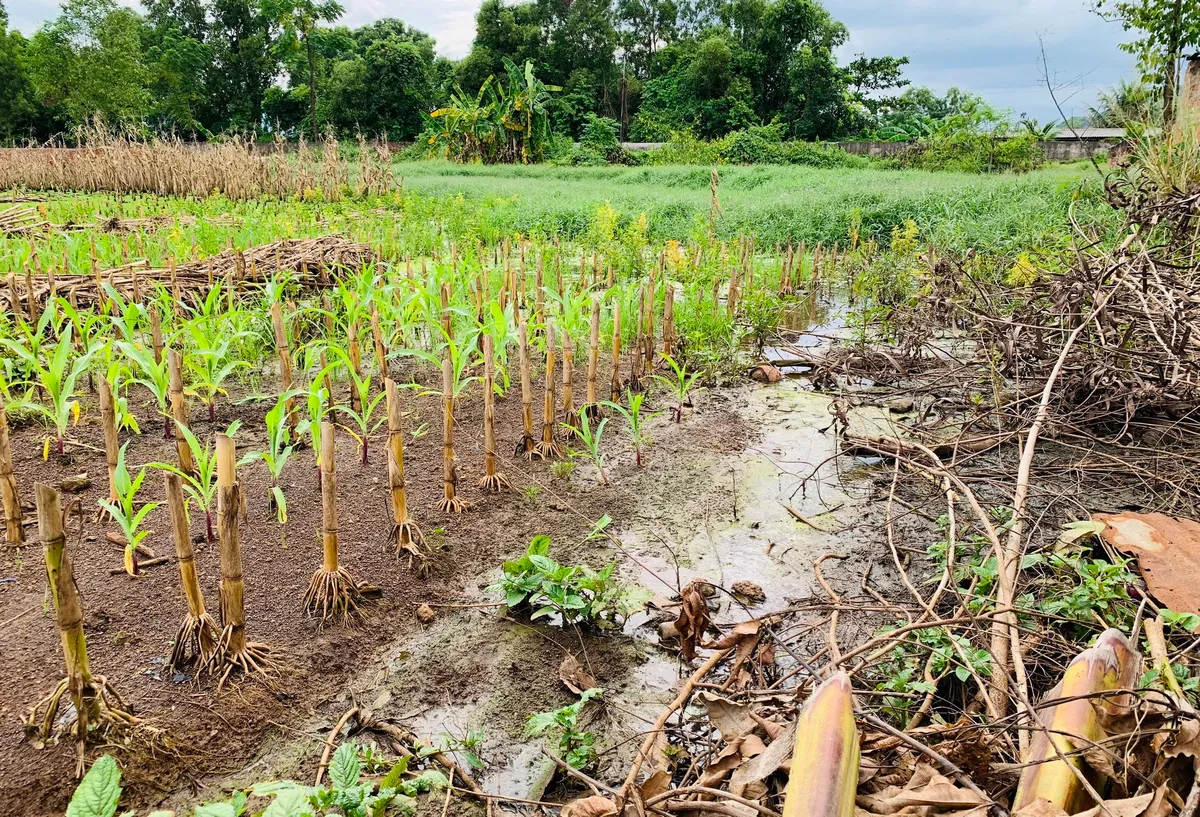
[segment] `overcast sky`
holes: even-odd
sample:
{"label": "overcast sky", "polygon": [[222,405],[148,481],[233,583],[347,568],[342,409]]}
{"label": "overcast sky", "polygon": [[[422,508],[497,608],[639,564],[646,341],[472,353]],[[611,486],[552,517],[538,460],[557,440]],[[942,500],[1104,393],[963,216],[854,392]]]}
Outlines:
{"label": "overcast sky", "polygon": [[[905,55],[912,60],[905,73],[914,84],[931,86],[940,92],[953,85],[984,95],[992,104],[1045,121],[1059,118],[1041,79],[1038,34],[1042,35],[1055,85],[1064,85],[1059,99],[1068,115],[1084,114],[1099,90],[1133,74],[1133,61],[1116,47],[1126,36],[1117,25],[1104,21],[1091,12],[1087,0],[826,0],[827,9],[850,28],[851,40],[843,50],[844,60],[860,52],[870,55]],[[474,31],[474,16],[481,0],[341,0],[347,11],[341,22],[354,27],[386,16],[397,17],[435,36],[440,53],[456,59],[468,52]],[[57,12],[57,0],[5,0],[13,26],[28,34]],[[135,6],[136,0],[121,0]]]}

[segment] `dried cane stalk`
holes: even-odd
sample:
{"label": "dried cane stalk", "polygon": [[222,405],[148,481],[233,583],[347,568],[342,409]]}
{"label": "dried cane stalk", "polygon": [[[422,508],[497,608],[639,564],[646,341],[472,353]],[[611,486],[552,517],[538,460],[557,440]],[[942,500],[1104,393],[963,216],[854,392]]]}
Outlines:
{"label": "dried cane stalk", "polygon": [[496,470],[494,423],[495,418],[494,363],[493,338],[489,334],[484,333],[482,339],[484,350],[484,377],[483,381],[484,415],[484,439],[485,473],[479,482],[480,488],[486,493],[499,493],[504,490],[512,490],[512,485],[504,474]]}
{"label": "dried cane stalk", "polygon": [[198,576],[187,516],[186,503],[182,480],[178,474],[168,472],[163,475],[177,559],[180,583],[188,607],[176,634],[168,667],[177,671],[196,664],[202,671],[212,663],[218,651],[219,631],[215,621],[207,611]]}
{"label": "dried cane stalk", "polygon": [[598,418],[603,412],[599,401],[597,383],[599,359],[600,311],[600,300],[598,296],[593,296],[590,328],[588,362],[587,388],[585,409],[588,417],[592,419]]}
{"label": "dried cane stalk", "polygon": [[[169,384],[169,393],[171,414],[177,426],[190,429],[188,419],[188,410],[184,390],[182,374],[182,355],[177,351],[171,348],[168,352]],[[187,474],[195,474],[195,465],[190,447],[183,434],[176,434],[176,446],[181,471]]]}
{"label": "dried cane stalk", "polygon": [[9,544],[20,544],[24,542],[24,532],[23,517],[20,505],[18,486],[14,474],[7,416],[2,406],[0,406],[0,498],[3,502],[3,509],[5,520],[5,541]]}
{"label": "dried cane stalk", "polygon": [[419,575],[428,574],[432,552],[426,547],[423,532],[409,516],[407,502],[404,463],[404,450],[401,408],[396,385],[390,378],[385,381],[385,394],[388,428],[388,476],[393,518],[392,536],[397,554],[408,553],[410,560],[410,567],[414,567]]}
{"label": "dried cane stalk", "polygon": [[[271,305],[270,309],[275,341],[280,364],[281,386],[285,394],[293,391],[293,378],[289,342],[280,302],[276,300]],[[295,401],[293,397],[289,397],[286,402],[287,420],[292,439],[300,438],[297,432],[298,418],[295,408]]]}
{"label": "dried cane stalk", "polygon": [[453,364],[448,355],[442,363],[443,401],[443,497],[437,505],[438,510],[447,513],[462,513],[465,509],[465,504],[456,496],[457,474],[453,441],[454,421]]}
{"label": "dried cane stalk", "polygon": [[339,563],[338,518],[336,480],[336,443],[335,426],[327,420],[322,422],[321,437],[322,476],[321,483],[322,517],[322,566],[314,573],[304,599],[305,609],[325,621],[335,617],[347,622],[357,613],[362,597],[360,586]]}
{"label": "dried cane stalk", "polygon": [[537,454],[537,448],[533,432],[532,389],[531,378],[531,364],[528,337],[528,328],[525,319],[521,315],[518,325],[518,335],[520,355],[521,394],[522,408],[523,436],[515,451],[515,456],[523,456],[527,459],[533,459]]}

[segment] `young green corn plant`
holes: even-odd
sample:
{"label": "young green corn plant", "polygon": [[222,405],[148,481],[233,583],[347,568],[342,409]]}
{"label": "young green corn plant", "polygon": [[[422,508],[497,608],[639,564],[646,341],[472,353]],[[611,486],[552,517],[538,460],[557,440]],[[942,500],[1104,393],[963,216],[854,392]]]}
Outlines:
{"label": "young green corn plant", "polygon": [[[44,402],[26,399],[17,401],[16,405],[29,410],[39,415],[55,428],[58,454],[62,456],[64,452],[64,437],[73,417],[77,422],[80,408],[75,396],[77,380],[89,369],[90,354],[77,355],[72,359],[72,330],[69,322],[64,327],[57,344],[50,355],[48,361],[44,363],[10,341],[4,341],[4,346],[29,366],[33,377],[28,383],[39,388],[43,396]],[[44,459],[49,457],[50,438],[47,437],[43,452]]]}
{"label": "young green corn plant", "polygon": [[662,358],[672,369],[673,377],[667,377],[655,374],[652,378],[664,384],[671,390],[676,402],[674,413],[674,422],[678,424],[682,421],[683,408],[692,406],[690,395],[696,381],[702,376],[703,372],[688,373],[671,355],[662,354]]}
{"label": "young green corn plant", "polygon": [[134,343],[139,342],[144,331],[148,313],[142,305],[132,300],[126,301],[111,284],[105,283],[103,288],[109,300],[110,308],[109,320],[119,336],[125,343]]}
{"label": "young green corn plant", "polygon": [[[97,353],[106,348],[111,339],[106,332],[108,322],[105,317],[92,311],[73,307],[67,299],[59,298],[58,305],[63,314],[72,324],[75,344],[79,353],[94,357]],[[92,372],[89,368],[88,375],[89,390],[95,392],[96,388]]]}
{"label": "young green corn plant", "polygon": [[233,355],[232,348],[235,342],[249,333],[242,332],[226,333],[217,339],[196,323],[185,324],[185,330],[192,341],[193,349],[186,359],[190,365],[190,378],[191,386],[186,393],[202,400],[207,408],[209,421],[215,421],[215,403],[218,395],[227,396],[228,392],[223,384],[240,368],[249,368],[249,363]]}
{"label": "young green corn plant", "polygon": [[326,416],[329,396],[328,390],[317,379],[306,393],[306,404],[307,416],[298,427],[305,427],[310,437],[314,454],[317,487],[319,491],[321,480],[321,428]]}
{"label": "young green corn plant", "polygon": [[171,439],[173,422],[168,409],[170,382],[168,356],[164,354],[161,361],[156,361],[153,350],[134,343],[120,342],[116,344],[132,364],[130,382],[145,387],[156,400],[159,412],[163,419],[163,439]]}
{"label": "young green corn plant", "polygon": [[585,413],[580,413],[580,426],[568,426],[575,435],[575,441],[584,445],[581,451],[571,450],[569,453],[572,459],[583,459],[589,461],[597,468],[599,480],[602,485],[608,484],[605,468],[606,456],[601,450],[601,439],[609,418],[601,419],[593,432],[590,421]]}
{"label": "young green corn plant", "polygon": [[[180,476],[185,490],[196,507],[204,513],[206,522],[206,541],[210,545],[216,541],[214,530],[213,507],[217,492],[217,459],[214,447],[211,443],[202,444],[192,431],[186,426],[177,424],[177,430],[183,437],[191,453],[196,472],[190,474],[171,464],[159,462],[150,463],[150,467],[172,472]],[[232,437],[240,426],[240,421],[236,421],[226,430],[225,435]]]}
{"label": "young green corn plant", "polygon": [[287,403],[296,392],[281,395],[276,404],[266,415],[265,420],[267,429],[268,447],[266,451],[251,451],[239,460],[238,465],[246,465],[260,460],[264,462],[270,475],[269,498],[271,506],[275,511],[279,524],[285,524],[287,520],[287,506],[285,494],[279,484],[284,467],[297,446],[290,438],[290,429],[287,422]]}
{"label": "young green corn plant", "polygon": [[344,368],[352,388],[357,396],[360,409],[356,410],[345,406],[339,406],[338,411],[353,421],[357,429],[345,428],[359,442],[362,466],[369,465],[369,438],[387,419],[383,416],[376,416],[378,408],[386,395],[381,391],[372,399],[370,395],[372,378],[368,373],[361,377],[355,372],[349,356],[344,350],[338,347],[328,347],[338,360],[328,366],[318,374],[317,380],[323,379],[325,375],[336,367]]}
{"label": "young green corn plant", "polygon": [[53,337],[61,334],[55,322],[55,310],[45,309],[36,324],[32,325],[23,319],[16,322],[16,339],[0,339],[0,343],[12,353],[11,357],[3,358],[6,379],[10,382],[23,382],[37,376],[33,362],[43,359]]}
{"label": "young green corn plant", "polygon": [[627,430],[634,448],[636,465],[640,467],[644,465],[643,450],[650,441],[650,437],[645,428],[645,422],[661,414],[661,412],[642,413],[645,395],[639,392],[627,391],[626,396],[627,407],[615,402],[605,401],[604,405],[620,415],[626,420]]}
{"label": "young green corn plant", "polygon": [[117,498],[115,503],[105,499],[98,500],[100,505],[108,513],[121,529],[126,542],[124,550],[124,570],[131,576],[138,573],[137,547],[150,532],[139,529],[148,514],[156,508],[159,503],[147,503],[139,509],[135,507],[135,499],[144,479],[148,466],[143,466],[134,477],[125,464],[128,441],[119,449],[116,469],[114,473],[114,488]]}

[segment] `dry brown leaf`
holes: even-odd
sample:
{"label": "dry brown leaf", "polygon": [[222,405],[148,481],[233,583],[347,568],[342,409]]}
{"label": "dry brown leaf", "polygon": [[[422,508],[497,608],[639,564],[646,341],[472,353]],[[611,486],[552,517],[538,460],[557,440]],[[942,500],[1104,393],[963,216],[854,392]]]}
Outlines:
{"label": "dry brown leaf", "polygon": [[581,695],[585,691],[599,686],[595,679],[589,674],[572,654],[565,653],[559,669],[559,678],[569,690],[576,694]]}
{"label": "dry brown leaf", "polygon": [[751,716],[756,723],[761,727],[768,740],[774,741],[787,729],[786,725],[780,724],[752,712]]}
{"label": "dry brown leaf", "polygon": [[883,815],[896,814],[909,807],[916,806],[931,806],[936,811],[973,811],[976,807],[986,805],[985,801],[972,791],[959,787],[947,778],[933,771],[923,763],[917,769],[909,783],[904,789],[892,786],[875,795],[859,795],[856,800],[860,806],[874,813]]}
{"label": "dry brown leaf", "polygon": [[560,817],[616,817],[617,811],[615,804],[608,798],[596,795],[571,801],[564,806],[560,813]]}
{"label": "dry brown leaf", "polygon": [[1169,817],[1175,812],[1168,796],[1169,789],[1167,783],[1163,783],[1155,790],[1153,798],[1151,802],[1147,807],[1142,817]]}
{"label": "dry brown leaf", "polygon": [[671,781],[671,775],[667,770],[659,769],[647,778],[641,785],[641,794],[643,800],[648,800],[669,790]]}
{"label": "dry brown leaf", "polygon": [[1130,798],[1115,800],[1108,800],[1104,802],[1104,812],[1099,805],[1081,813],[1076,817],[1140,817],[1147,809],[1156,796],[1154,792]]}
{"label": "dry brown leaf", "polygon": [[707,711],[711,725],[719,731],[723,740],[730,742],[754,730],[756,722],[749,707],[705,691],[699,696]]}
{"label": "dry brown leaf", "polygon": [[775,772],[783,767],[790,757],[793,747],[797,723],[793,722],[761,753],[745,764],[739,775],[739,780],[744,783],[754,782],[765,779]]}
{"label": "dry brown leaf", "polygon": [[740,754],[741,741],[737,740],[727,745],[708,766],[697,781],[697,785],[708,787],[714,787],[721,782],[744,762]]}
{"label": "dry brown leaf", "polygon": [[685,660],[689,661],[695,658],[696,646],[701,642],[710,624],[709,609],[699,586],[694,582],[687,585],[682,592],[682,600],[679,615],[674,625],[681,642],[681,651]]}
{"label": "dry brown leaf", "polygon": [[769,363],[759,363],[750,370],[749,375],[752,379],[759,382],[774,383],[780,382],[783,378],[783,374],[779,368]]}
{"label": "dry brown leaf", "polygon": [[737,646],[746,639],[757,636],[763,623],[759,620],[750,620],[741,622],[717,641],[703,644],[703,648],[716,650],[727,649]]}

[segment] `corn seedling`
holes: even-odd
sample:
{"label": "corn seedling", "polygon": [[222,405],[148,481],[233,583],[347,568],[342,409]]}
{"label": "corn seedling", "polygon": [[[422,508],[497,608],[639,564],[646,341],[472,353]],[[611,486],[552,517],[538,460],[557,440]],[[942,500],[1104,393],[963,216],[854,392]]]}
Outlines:
{"label": "corn seedling", "polygon": [[[183,487],[193,503],[205,515],[206,529],[206,542],[211,545],[217,539],[214,534],[213,505],[217,495],[217,457],[212,443],[202,444],[192,431],[185,426],[179,425],[176,430],[188,448],[189,454],[194,465],[194,471],[187,472],[176,466],[160,462],[150,463],[150,467],[158,468],[179,475],[183,481]],[[240,421],[236,421],[226,430],[225,434],[232,437],[240,426]]]}
{"label": "corn seedling", "polygon": [[338,555],[338,524],[336,478],[336,444],[334,426],[327,420],[321,434],[323,470],[322,475],[322,542],[323,564],[314,574],[304,598],[305,609],[318,616],[324,621],[336,617],[346,621],[355,614],[362,599],[361,587],[339,563]]}
{"label": "corn seedling", "polygon": [[602,418],[593,430],[590,421],[584,412],[580,417],[580,424],[571,428],[577,442],[583,444],[583,449],[579,451],[572,450],[569,452],[572,459],[583,459],[589,461],[596,467],[600,483],[604,485],[608,484],[605,468],[606,456],[601,450],[601,439],[609,418]]}
{"label": "corn seedling", "polygon": [[605,405],[622,416],[626,421],[628,433],[635,452],[635,462],[638,467],[644,466],[644,449],[650,441],[650,437],[645,429],[645,423],[662,413],[654,412],[643,414],[642,410],[645,394],[629,391],[625,395],[628,408],[612,401]]}
{"label": "corn seedling", "polygon": [[141,487],[148,466],[143,466],[134,477],[125,464],[125,458],[128,442],[119,449],[113,476],[112,490],[116,496],[116,502],[105,499],[99,500],[99,503],[121,530],[125,540],[123,565],[126,573],[132,576],[138,573],[137,551],[142,541],[150,532],[139,529],[146,516],[157,507],[159,503],[146,503],[139,510],[135,504],[136,496]]}
{"label": "corn seedling", "polygon": [[268,448],[264,451],[250,451],[237,462],[240,467],[260,460],[266,465],[270,479],[268,490],[268,497],[271,508],[275,511],[278,523],[284,525],[287,521],[287,508],[286,497],[279,483],[284,467],[295,450],[295,444],[291,438],[291,432],[286,421],[287,404],[292,396],[285,394],[280,396],[273,408],[266,413],[265,420]]}
{"label": "corn seedling", "polygon": [[675,424],[681,423],[684,407],[692,407],[691,398],[691,392],[697,380],[702,376],[702,372],[689,373],[669,355],[662,355],[662,359],[672,370],[672,377],[657,375],[652,375],[653,379],[667,386],[671,391],[676,403],[673,416]]}
{"label": "corn seedling", "polygon": [[171,439],[173,421],[168,410],[170,391],[170,375],[168,360],[157,361],[152,351],[134,343],[121,342],[117,345],[125,355],[134,365],[134,375],[129,382],[140,385],[147,389],[155,399],[159,412],[163,419],[163,429],[164,439]]}
{"label": "corn seedling", "polygon": [[177,671],[196,664],[201,670],[210,664],[217,652],[218,630],[215,620],[207,612],[198,576],[190,533],[182,478],[177,473],[164,473],[164,483],[176,552],[180,583],[187,607],[176,634],[168,666]]}
{"label": "corn seedling", "polygon": [[83,609],[73,571],[73,561],[67,552],[63,513],[58,493],[48,485],[35,483],[35,498],[39,528],[39,537],[42,542],[50,589],[66,665],[66,677],[52,693],[35,705],[26,721],[26,728],[48,740],[57,721],[62,697],[69,694],[73,709],[67,729],[75,734],[77,745],[77,775],[82,775],[84,764],[84,744],[90,738],[105,738],[114,729],[133,727],[139,723],[119,695],[104,678],[91,673],[83,625]]}
{"label": "corn seedling", "polygon": [[[386,421],[386,417],[377,417],[377,410],[384,398],[384,392],[378,393],[373,399],[370,395],[371,387],[371,377],[362,375],[355,366],[351,356],[340,348],[329,347],[339,361],[329,365],[335,367],[341,365],[346,369],[351,388],[351,395],[356,397],[349,408],[342,406],[338,410],[352,421],[356,429],[345,428],[359,443],[362,467],[368,464],[370,436]],[[324,378],[328,369],[318,375],[318,379]]]}
{"label": "corn seedling", "polygon": [[[25,399],[18,401],[14,404],[41,416],[48,424],[54,426],[57,454],[64,455],[64,439],[72,418],[78,419],[79,405],[75,398],[77,380],[86,372],[91,359],[86,355],[72,357],[71,326],[67,323],[46,364],[27,351],[7,340],[0,341],[16,357],[23,360],[28,364],[33,377],[28,384],[38,386],[44,402]],[[44,457],[48,457],[50,438],[47,438],[43,451]]]}
{"label": "corn seedling", "polygon": [[234,356],[233,348],[235,341],[247,335],[244,331],[231,334],[225,330],[219,339],[213,338],[207,329],[194,322],[185,326],[193,347],[188,356],[190,380],[188,394],[198,398],[206,405],[209,422],[216,420],[216,400],[218,396],[227,396],[226,383],[239,368],[249,368],[249,363]]}

